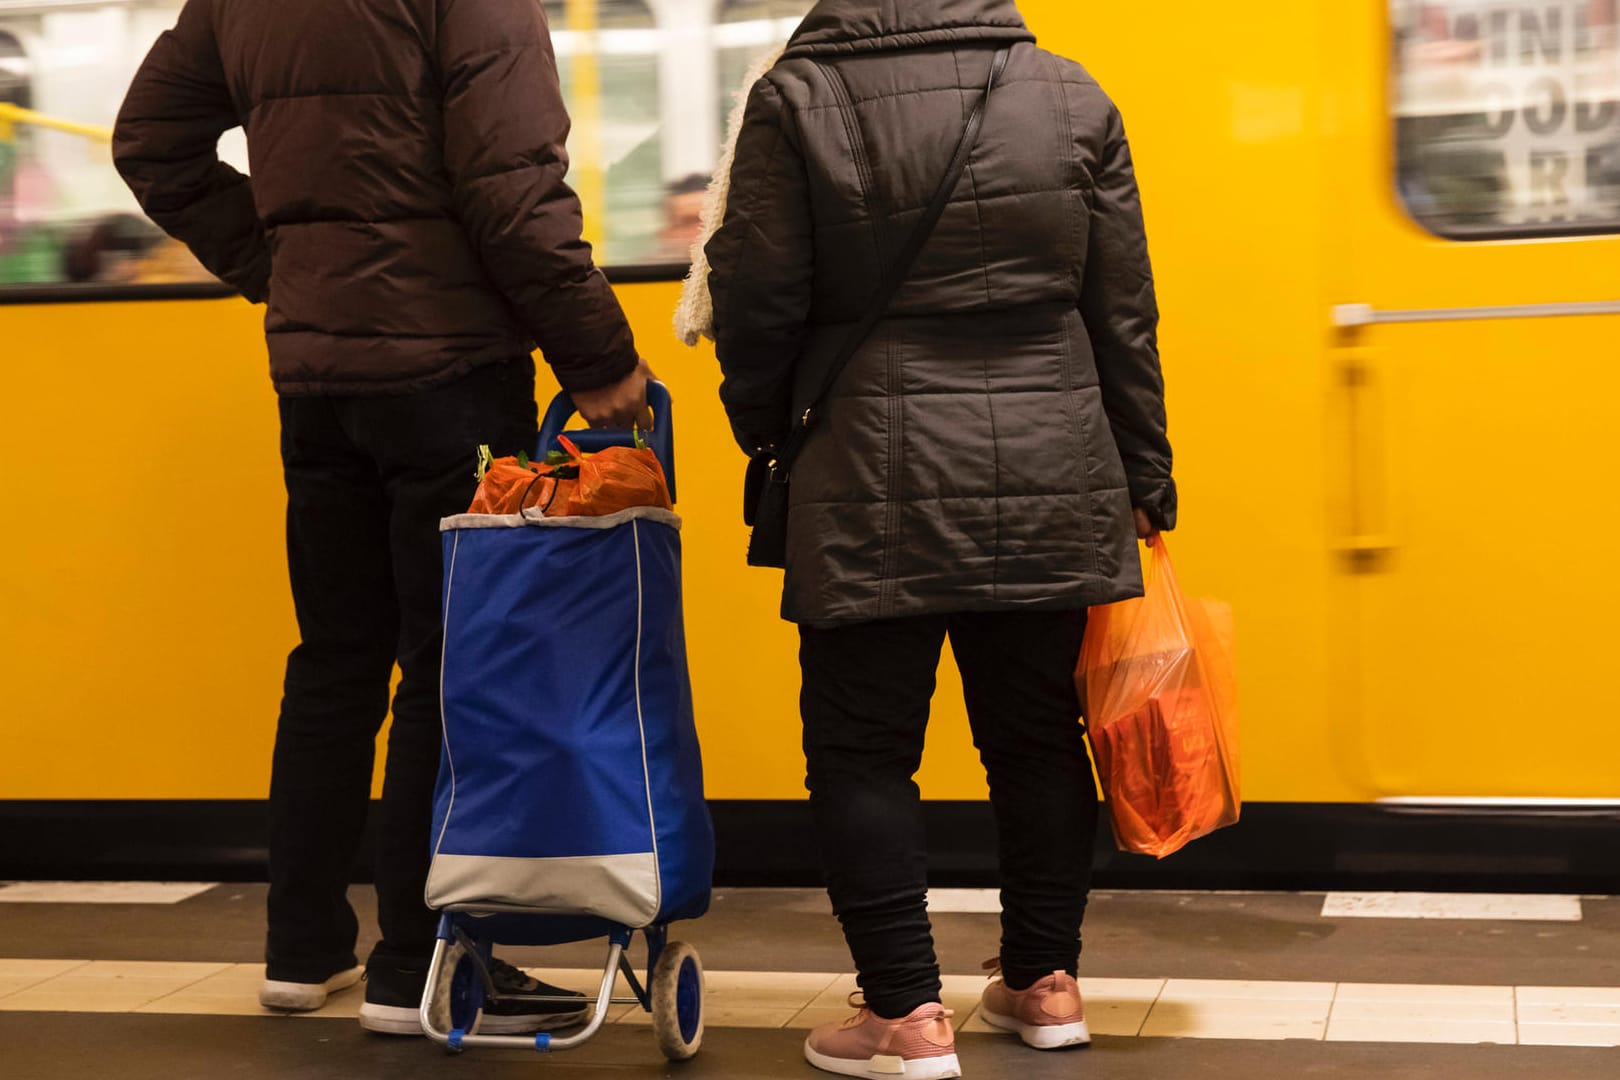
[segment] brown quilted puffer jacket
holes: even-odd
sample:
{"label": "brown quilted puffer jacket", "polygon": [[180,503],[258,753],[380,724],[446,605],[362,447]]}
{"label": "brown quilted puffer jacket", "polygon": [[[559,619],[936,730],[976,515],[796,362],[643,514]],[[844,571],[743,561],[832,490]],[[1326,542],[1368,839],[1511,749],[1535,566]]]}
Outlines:
{"label": "brown quilted puffer jacket", "polygon": [[[581,238],[581,206],[565,182],[568,123],[541,0],[188,0],[174,29],[160,37],[134,80],[117,122],[113,152],[117,167],[153,220],[193,250],[206,267],[254,301],[268,301],[267,332],[273,381],[282,394],[395,393],[431,386],[485,363],[526,355],[537,343],[567,389],[592,389],[614,382],[636,367],[637,353],[620,305]],[[219,161],[214,147],[220,134],[239,125],[247,130],[251,179]]]}
{"label": "brown quilted puffer jacket", "polygon": [[778,64],[752,91],[738,143],[725,222],[707,248],[725,405],[745,449],[776,444],[825,379],[831,360],[937,186],[999,48],[1011,47],[1009,66],[993,94],[970,167],[941,222],[885,317],[843,374],[793,471],[784,616],[819,624],[967,611],[1071,609],[1122,599],[1142,589],[1132,505],[1166,529],[1175,525],[1176,499],[1156,337],[1158,315],[1137,188],[1119,112],[1081,66],[1039,49],[1011,0],[823,0],[807,15]]}

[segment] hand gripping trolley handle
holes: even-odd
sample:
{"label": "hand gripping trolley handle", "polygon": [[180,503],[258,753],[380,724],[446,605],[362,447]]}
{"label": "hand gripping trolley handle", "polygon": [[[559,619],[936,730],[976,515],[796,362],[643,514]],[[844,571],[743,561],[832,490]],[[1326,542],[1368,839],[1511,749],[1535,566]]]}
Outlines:
{"label": "hand gripping trolley handle", "polygon": [[[713,866],[713,833],[703,795],[681,616],[679,518],[662,508],[640,508],[601,518],[545,518],[535,510],[512,516],[462,515],[441,523],[445,555],[443,698],[444,744],[434,809],[434,849],[426,899],[442,916],[420,1015],[424,1033],[451,1051],[480,1046],[556,1051],[577,1047],[598,1033],[612,1004],[635,1004],[648,1011],[662,1052],[674,1061],[695,1055],[703,1034],[703,971],[696,949],[668,939],[667,925],[707,911]],[[499,994],[489,970],[494,945],[551,945],[606,937],[608,949],[589,1024],[569,1034],[480,1035],[484,1006],[497,999],[579,1005],[581,999]],[[675,491],[670,394],[653,382],[648,393],[656,424],[647,437]],[[575,413],[572,399],[560,394],[548,411],[537,451],[543,457]],[[586,453],[635,442],[630,432],[581,431],[568,434]],[[650,950],[645,979],[639,978],[625,951],[639,930]],[[614,996],[620,974],[631,994]]]}

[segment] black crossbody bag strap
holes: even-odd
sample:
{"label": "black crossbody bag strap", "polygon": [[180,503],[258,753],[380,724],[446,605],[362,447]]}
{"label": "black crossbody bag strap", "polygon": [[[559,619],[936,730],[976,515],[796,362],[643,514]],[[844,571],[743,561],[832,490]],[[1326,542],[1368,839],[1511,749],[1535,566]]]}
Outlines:
{"label": "black crossbody bag strap", "polygon": [[846,367],[887,312],[890,304],[909,276],[917,258],[941,219],[965,171],[977,142],[987,105],[992,92],[1007,66],[1011,50],[1004,48],[996,53],[992,62],[984,94],[971,112],[948,168],[924,214],[885,273],[861,321],[851,330],[831,364],[824,382],[810,404],[797,419],[789,436],[773,455],[772,482],[785,483],[793,463],[802,449],[818,412]]}

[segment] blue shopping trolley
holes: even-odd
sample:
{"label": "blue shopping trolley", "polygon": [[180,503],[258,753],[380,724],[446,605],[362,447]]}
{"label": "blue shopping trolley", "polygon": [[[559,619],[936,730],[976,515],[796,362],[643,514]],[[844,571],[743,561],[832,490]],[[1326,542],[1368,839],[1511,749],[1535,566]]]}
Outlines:
{"label": "blue shopping trolley", "polygon": [[[669,923],[702,916],[709,905],[714,849],[692,707],[682,617],[679,517],[650,506],[599,518],[545,518],[535,509],[516,515],[463,515],[444,519],[444,653],[441,691],[444,739],[434,811],[433,856],[426,892],[428,905],[443,914],[420,1013],[424,1032],[453,1052],[474,1046],[560,1050],[577,1047],[598,1033],[612,1004],[636,1004],[649,1012],[660,1047],[673,1061],[693,1056],[703,1037],[703,974],[697,950],[668,938]],[[488,968],[492,946],[559,944],[605,937],[607,956],[589,1023],[570,1035],[499,1036],[478,1034],[483,1005],[497,996]],[[656,422],[647,437],[675,490],[673,423],[668,389],[654,382],[648,392]],[[539,452],[549,452],[575,412],[570,398],[559,394],[542,424]],[[587,453],[633,442],[630,432],[580,431],[567,433]],[[645,980],[639,979],[625,952],[639,930],[650,950]],[[614,996],[621,973],[631,994]]]}

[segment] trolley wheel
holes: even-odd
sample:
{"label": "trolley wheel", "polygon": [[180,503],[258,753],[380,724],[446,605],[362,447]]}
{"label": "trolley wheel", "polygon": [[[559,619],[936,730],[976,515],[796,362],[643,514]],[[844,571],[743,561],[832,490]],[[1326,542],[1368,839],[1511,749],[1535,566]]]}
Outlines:
{"label": "trolley wheel", "polygon": [[651,977],[650,985],[652,1026],[661,1051],[669,1060],[676,1061],[690,1059],[699,1051],[703,1035],[704,976],[700,958],[696,949],[686,943],[670,942],[663,947]]}
{"label": "trolley wheel", "polygon": [[[451,941],[448,946],[435,983],[429,990],[431,994],[430,1015],[435,1028],[441,1031],[459,1030],[466,1035],[476,1033],[481,1018],[484,993],[476,959],[460,941]],[[460,1053],[460,1046],[451,1046],[449,1052]]]}

